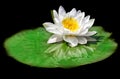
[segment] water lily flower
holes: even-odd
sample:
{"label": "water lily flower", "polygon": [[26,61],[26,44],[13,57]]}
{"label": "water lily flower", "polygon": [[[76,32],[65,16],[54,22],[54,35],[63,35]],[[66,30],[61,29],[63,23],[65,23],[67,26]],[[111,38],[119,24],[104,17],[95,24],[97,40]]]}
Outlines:
{"label": "water lily flower", "polygon": [[53,10],[53,18],[54,24],[50,22],[47,22],[43,23],[43,25],[48,32],[53,33],[53,34],[49,39],[47,43],[52,43],[59,42],[64,40],[66,42],[72,47],[74,47],[78,45],[79,44],[86,44],[88,40],[89,41],[95,41],[97,40],[91,37],[89,37],[97,33],[95,32],[97,31],[89,31],[89,30],[92,26],[95,20],[96,19],[90,19],[90,15],[89,15],[85,17],[85,12],[81,12],[80,10],[77,11],[74,7],[70,12],[66,12],[64,8],[61,6],[60,5],[58,12],[55,10]]}

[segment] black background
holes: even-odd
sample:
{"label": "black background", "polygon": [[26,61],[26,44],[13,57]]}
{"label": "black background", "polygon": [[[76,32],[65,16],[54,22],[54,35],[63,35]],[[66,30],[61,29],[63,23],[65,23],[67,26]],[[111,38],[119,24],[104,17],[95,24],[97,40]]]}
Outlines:
{"label": "black background", "polygon": [[[56,9],[57,11],[60,5],[61,5],[67,10],[65,11],[69,11],[73,8],[77,8],[75,9],[85,11],[86,15],[91,15],[91,18],[95,18],[95,23],[93,24],[97,26],[101,26],[107,31],[113,33],[111,37],[112,38],[114,38],[117,43],[118,43],[120,39],[119,22],[119,17],[118,13],[119,9],[117,3],[118,2],[112,1],[107,2],[101,1],[91,1],[73,0],[42,0],[38,2],[20,2],[22,1],[14,2],[16,1],[9,3],[9,2],[2,6],[4,10],[4,15],[2,15],[3,19],[3,22],[5,19],[5,22],[3,26],[1,26],[0,33],[2,38],[0,39],[1,44],[3,44],[4,40],[14,34],[22,30],[27,29],[31,29],[36,28],[42,26],[42,23],[47,21],[52,22],[52,20],[50,10]],[[54,69],[40,68],[33,67],[20,63],[12,58],[8,56],[5,50],[2,45],[2,48],[0,54],[0,76],[1,78],[0,79],[5,79],[1,76],[6,77],[19,79],[18,78],[34,79],[53,78],[58,79],[62,79],[67,78],[65,79],[72,78],[77,79],[88,78],[92,79],[103,78],[107,78],[112,77],[115,79],[119,76],[118,73],[120,73],[120,52],[118,51],[119,47],[113,55],[106,59],[102,61],[92,64],[78,67],[69,69],[55,68]]]}

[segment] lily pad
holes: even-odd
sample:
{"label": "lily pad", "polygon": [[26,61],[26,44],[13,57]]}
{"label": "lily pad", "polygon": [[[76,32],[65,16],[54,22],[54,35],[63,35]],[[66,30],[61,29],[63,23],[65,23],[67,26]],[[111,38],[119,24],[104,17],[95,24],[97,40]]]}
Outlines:
{"label": "lily pad", "polygon": [[117,47],[117,45],[114,41],[114,40],[109,38],[111,34],[112,33],[105,32],[103,28],[100,26],[94,26],[89,30],[93,30],[97,31],[97,33],[94,37],[99,41],[93,42],[88,42],[88,44],[84,45],[79,45],[75,47],[71,47],[66,43],[64,41],[59,43],[51,44],[47,44],[47,41],[52,34],[47,32],[43,27],[37,28],[38,29],[26,30],[22,31],[12,36],[5,41],[4,46],[5,47],[7,52],[8,52],[8,55],[12,57],[22,63],[29,65],[38,67],[53,68],[57,67],[66,68],[79,66],[94,63],[100,61],[112,55]]}

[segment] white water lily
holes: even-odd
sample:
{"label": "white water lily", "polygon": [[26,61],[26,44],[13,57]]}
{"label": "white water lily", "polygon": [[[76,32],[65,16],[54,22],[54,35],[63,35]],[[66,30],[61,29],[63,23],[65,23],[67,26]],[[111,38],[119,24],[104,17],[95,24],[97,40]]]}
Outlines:
{"label": "white water lily", "polygon": [[89,15],[85,17],[85,12],[81,12],[79,9],[77,12],[75,8],[74,8],[69,12],[66,13],[66,12],[62,6],[60,6],[58,12],[58,14],[56,10],[53,10],[53,17],[54,25],[53,23],[47,22],[43,23],[43,25],[48,32],[53,33],[53,35],[49,38],[48,43],[53,43],[63,41],[63,40],[69,43],[70,46],[73,47],[77,46],[79,44],[86,44],[88,40],[89,41],[95,41],[97,40],[91,37],[89,37],[97,33],[95,32],[97,31],[89,31],[89,30],[92,26],[94,22],[95,19],[90,19],[90,15]]}

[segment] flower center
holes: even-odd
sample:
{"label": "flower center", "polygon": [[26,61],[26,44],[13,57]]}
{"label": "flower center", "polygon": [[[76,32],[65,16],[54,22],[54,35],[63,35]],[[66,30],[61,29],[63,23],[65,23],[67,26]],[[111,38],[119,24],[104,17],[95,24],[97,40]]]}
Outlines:
{"label": "flower center", "polygon": [[67,29],[68,29],[73,32],[77,31],[79,28],[78,21],[75,19],[71,17],[67,18],[65,18],[62,22],[63,26]]}

